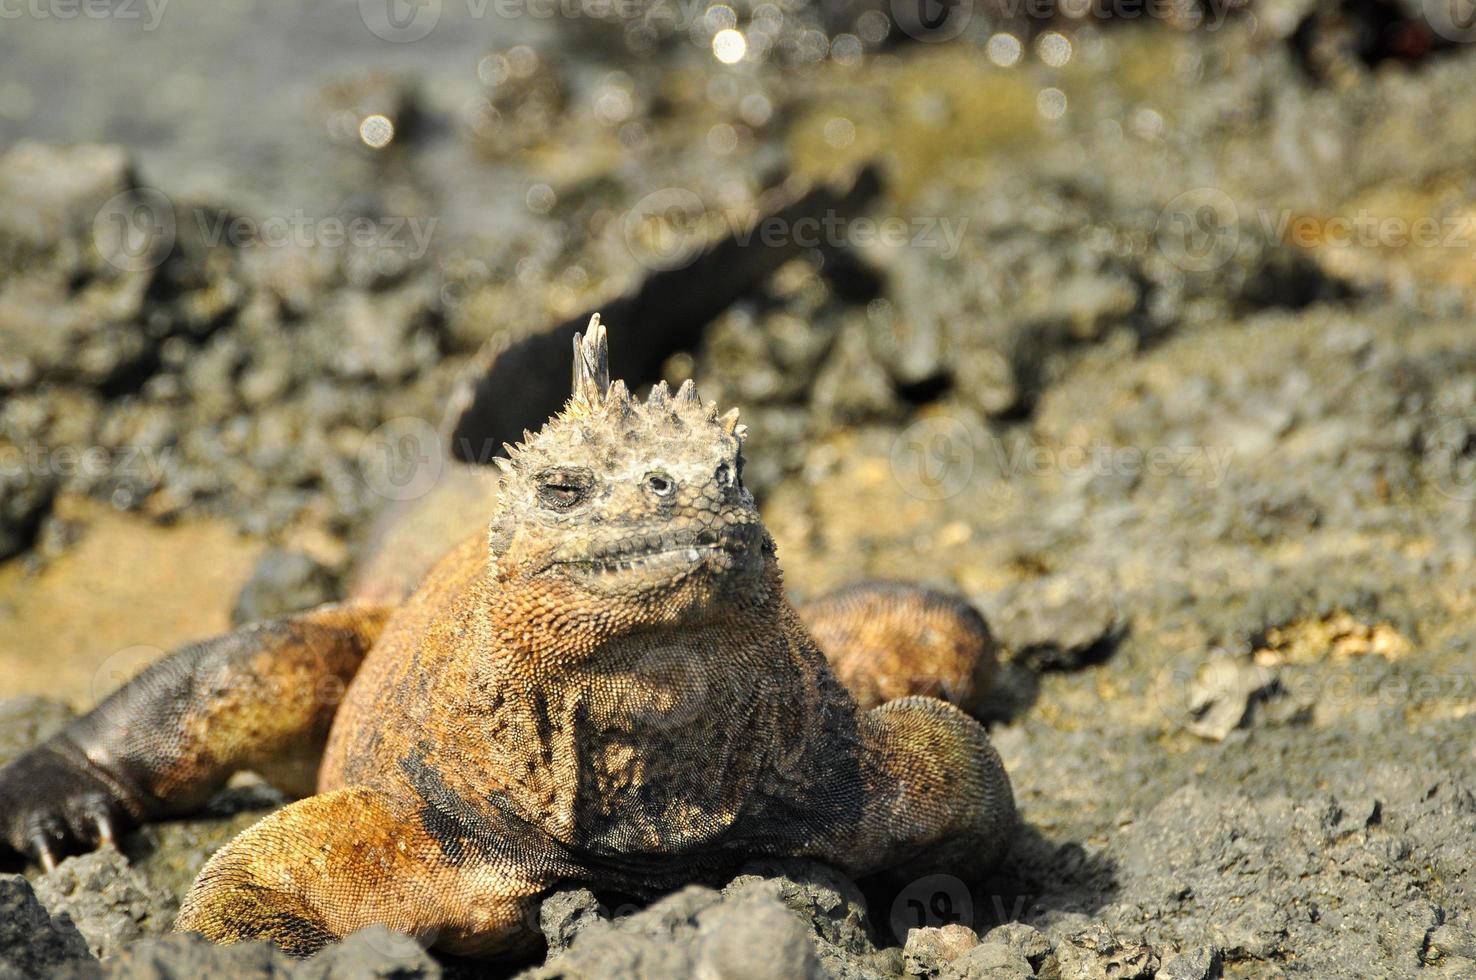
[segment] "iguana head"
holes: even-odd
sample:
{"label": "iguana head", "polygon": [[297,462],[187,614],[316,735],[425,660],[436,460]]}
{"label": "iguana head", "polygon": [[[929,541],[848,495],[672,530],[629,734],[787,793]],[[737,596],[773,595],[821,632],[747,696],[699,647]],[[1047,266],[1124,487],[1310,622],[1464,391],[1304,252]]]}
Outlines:
{"label": "iguana head", "polygon": [[496,461],[503,471],[501,505],[490,531],[493,575],[517,591],[552,597],[565,609],[596,612],[603,622],[647,626],[692,619],[734,603],[757,601],[766,591],[772,545],[742,479],[744,430],[736,409],[724,414],[701,400],[689,380],[674,395],[660,382],[643,402],[631,396],[623,382],[609,380],[607,332],[596,314],[584,335],[574,337],[573,392],[563,411]]}

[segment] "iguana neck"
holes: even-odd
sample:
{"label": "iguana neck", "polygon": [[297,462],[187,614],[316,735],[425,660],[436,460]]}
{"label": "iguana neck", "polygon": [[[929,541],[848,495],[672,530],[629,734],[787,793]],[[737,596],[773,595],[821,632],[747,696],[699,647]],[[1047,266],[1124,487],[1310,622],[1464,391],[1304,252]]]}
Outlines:
{"label": "iguana neck", "polygon": [[[678,627],[638,629],[601,641],[572,659],[563,651],[513,647],[497,652],[487,682],[502,693],[502,709],[487,734],[502,745],[501,757],[526,759],[525,772],[515,773],[506,791],[522,815],[561,842],[597,853],[668,853],[713,842],[734,822],[782,729],[782,718],[804,666],[782,624],[787,603],[776,583],[763,602]],[[714,709],[724,712],[723,724],[715,724]]]}

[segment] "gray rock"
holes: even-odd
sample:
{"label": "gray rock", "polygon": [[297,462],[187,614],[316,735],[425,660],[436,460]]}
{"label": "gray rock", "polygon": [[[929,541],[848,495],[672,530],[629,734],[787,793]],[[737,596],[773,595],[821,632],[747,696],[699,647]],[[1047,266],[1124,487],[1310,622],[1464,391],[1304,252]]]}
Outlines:
{"label": "gray rock", "polygon": [[411,937],[379,926],[360,930],[291,969],[293,980],[368,980],[372,978],[387,980],[435,980],[443,974],[440,964]]}
{"label": "gray rock", "polygon": [[393,290],[373,293],[344,291],[331,314],[331,323],[337,327],[337,335],[324,334],[321,340],[325,345],[322,352],[339,376],[345,379],[371,378],[383,382],[399,381],[435,363],[439,353],[429,291],[416,282]]}
{"label": "gray rock", "polygon": [[176,980],[187,977],[227,976],[241,980],[281,980],[295,976],[296,963],[273,945],[263,942],[250,942],[218,947],[198,934],[176,934],[130,944],[99,967],[72,968],[59,976],[81,980],[86,977],[101,980]]}
{"label": "gray rock", "polygon": [[90,962],[92,958],[82,935],[66,916],[52,916],[37,899],[29,883],[19,875],[2,875],[0,879],[0,976],[7,980],[48,975],[67,962]]}
{"label": "gray rock", "polygon": [[65,252],[64,261],[81,262],[84,256],[67,248],[91,237],[93,220],[106,202],[132,186],[131,167],[126,151],[116,146],[97,145],[57,146],[33,141],[21,141],[0,158],[0,238],[11,261]]}
{"label": "gray rock", "polygon": [[690,885],[658,900],[643,910],[615,919],[613,924],[621,931],[658,938],[667,938],[685,935],[695,925],[700,914],[721,902],[722,896],[718,891],[702,885]]}
{"label": "gray rock", "polygon": [[1431,930],[1426,941],[1422,958],[1426,964],[1443,967],[1450,971],[1476,974],[1476,935],[1471,930],[1451,924],[1445,924]]}
{"label": "gray rock", "polygon": [[1113,600],[1103,587],[1072,576],[1058,575],[1024,582],[985,602],[991,630],[1015,660],[1026,663],[1037,669],[1075,669],[1103,654],[1117,636],[1121,625]]}
{"label": "gray rock", "polygon": [[1255,797],[1188,786],[1170,795],[1123,834],[1118,873],[1122,892],[1134,896],[1134,906],[1118,905],[1107,910],[1110,922],[1144,930],[1152,943],[1179,949],[1217,947],[1228,961],[1275,960],[1293,952],[1306,969],[1332,976],[1352,961],[1389,974],[1411,973],[1430,957],[1431,937],[1447,916],[1435,898],[1449,908],[1472,883],[1470,860],[1457,843],[1476,831],[1476,798],[1459,780],[1411,767],[1349,767],[1323,767],[1318,773],[1338,794],[1313,793],[1299,799],[1273,793]]}
{"label": "gray rock", "polygon": [[698,915],[721,902],[721,895],[713,889],[694,885],[662,898],[645,909],[611,920],[588,921],[573,937],[567,950],[550,956],[546,964],[525,974],[529,978],[567,978],[675,976],[689,976],[695,967]]}
{"label": "gray rock", "polygon": [[926,927],[909,930],[904,948],[904,967],[907,974],[912,976],[929,977],[938,976],[955,960],[979,944],[978,936],[969,928],[955,923],[939,927]]}
{"label": "gray rock", "polygon": [[1276,672],[1251,661],[1221,656],[1212,658],[1201,667],[1188,686],[1187,728],[1199,737],[1221,742],[1233,731],[1249,723],[1255,706],[1272,696],[1278,690]]}
{"label": "gray rock", "polygon": [[1211,947],[1200,947],[1167,957],[1154,980],[1208,980],[1220,976],[1221,960],[1219,951]]}
{"label": "gray rock", "polygon": [[22,465],[0,467],[0,560],[25,550],[33,542],[43,519],[50,510],[58,482],[46,472],[29,470]]}
{"label": "gray rock", "polygon": [[1038,970],[1046,958],[1052,953],[1054,948],[1049,938],[1039,930],[1025,923],[1019,922],[1008,922],[990,930],[981,937],[981,942],[988,944],[1001,944],[1009,947],[1021,955],[1034,968]]}
{"label": "gray rock", "polygon": [[124,945],[146,936],[162,933],[171,925],[173,900],[148,882],[117,849],[109,846],[90,853],[67,858],[51,873],[38,877],[33,884],[37,897],[51,913],[68,915],[85,938],[92,953],[102,959],[113,955]]}
{"label": "gray rock", "polygon": [[224,976],[256,980],[439,980],[443,969],[413,938],[379,927],[361,930],[306,960],[294,960],[266,942],[250,942],[220,947],[195,934],[172,934],[131,944],[102,962],[71,965],[58,976],[79,980],[179,980],[183,978]]}
{"label": "gray rock", "polygon": [[[864,978],[883,975],[873,964],[842,953],[837,946],[817,938],[810,918],[788,907],[778,896],[787,891],[791,901],[803,905],[804,888],[792,881],[740,876],[724,894],[702,886],[690,886],[663,898],[644,909],[612,919],[603,918],[592,894],[581,889],[559,893],[545,902],[539,919],[551,946],[547,963],[522,975],[528,978],[630,977],[787,978],[830,976]],[[831,955],[823,969],[818,946],[825,946]]]}
{"label": "gray rock", "polygon": [[238,625],[268,620],[313,607],[332,600],[337,593],[338,583],[332,571],[306,554],[294,551],[272,549],[262,556],[239,595],[232,613],[232,622]]}
{"label": "gray rock", "polygon": [[871,952],[874,947],[869,932],[865,899],[856,884],[834,869],[818,862],[799,860],[766,860],[751,863],[723,889],[724,897],[739,898],[752,893],[761,893],[776,898],[790,909],[808,919],[819,938],[845,952],[863,954]]}
{"label": "gray rock", "polygon": [[1037,974],[1031,963],[1013,946],[996,942],[983,942],[965,952],[946,966],[941,975],[946,980],[1028,980]]}
{"label": "gray rock", "polygon": [[54,734],[71,721],[74,715],[70,708],[59,702],[40,697],[24,696],[0,700],[0,765],[7,763],[23,752]]}
{"label": "gray rock", "polygon": [[820,976],[818,959],[811,931],[800,917],[777,901],[764,898],[752,898],[716,906],[702,915],[699,931],[700,947],[696,960],[696,976],[716,980],[806,980]]}
{"label": "gray rock", "polygon": [[567,950],[577,935],[590,926],[608,920],[602,915],[599,902],[591,891],[583,888],[556,892],[543,902],[540,909],[539,924],[547,944],[549,957],[554,956]]}
{"label": "gray rock", "polygon": [[1121,937],[1104,925],[1100,924],[1069,936],[1058,947],[1056,952],[1062,980],[1134,980],[1152,978],[1160,965],[1159,957],[1150,946],[1140,941]]}
{"label": "gray rock", "polygon": [[545,965],[519,974],[521,980],[579,980],[609,977],[615,980],[660,976],[687,976],[693,970],[690,947],[612,928],[589,929],[579,935],[568,950],[550,959]]}

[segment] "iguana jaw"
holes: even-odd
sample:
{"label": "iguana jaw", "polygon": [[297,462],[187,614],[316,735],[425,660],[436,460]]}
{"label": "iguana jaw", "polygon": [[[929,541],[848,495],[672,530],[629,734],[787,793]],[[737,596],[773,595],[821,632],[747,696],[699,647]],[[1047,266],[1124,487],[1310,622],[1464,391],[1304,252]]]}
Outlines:
{"label": "iguana jaw", "polygon": [[557,558],[549,563],[548,570],[574,579],[590,591],[613,591],[625,594],[662,589],[677,585],[695,575],[720,576],[759,564],[751,525],[743,524],[722,533],[706,530],[694,534],[634,535],[592,546],[581,555]]}

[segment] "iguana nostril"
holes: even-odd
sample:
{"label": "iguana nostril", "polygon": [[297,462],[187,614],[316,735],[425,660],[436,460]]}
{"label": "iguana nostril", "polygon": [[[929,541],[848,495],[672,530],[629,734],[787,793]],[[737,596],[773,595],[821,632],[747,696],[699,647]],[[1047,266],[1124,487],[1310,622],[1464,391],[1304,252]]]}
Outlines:
{"label": "iguana nostril", "polygon": [[675,483],[667,474],[660,472],[648,473],[645,479],[646,485],[649,490],[658,496],[663,497],[670,495],[675,488]]}

